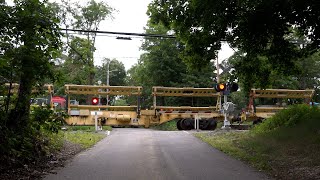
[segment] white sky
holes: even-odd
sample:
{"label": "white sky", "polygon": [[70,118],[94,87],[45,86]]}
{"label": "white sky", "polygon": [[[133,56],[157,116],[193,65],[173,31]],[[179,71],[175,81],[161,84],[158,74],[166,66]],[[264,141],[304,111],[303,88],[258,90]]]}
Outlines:
{"label": "white sky", "polygon": [[[102,21],[98,30],[105,31],[121,32],[140,33],[144,33],[143,27],[145,27],[148,20],[148,16],[146,15],[147,7],[151,0],[102,0],[117,11],[113,13],[114,20],[109,19]],[[142,43],[143,38],[136,37],[132,37],[131,36],[132,40],[117,40],[116,37],[121,35],[105,35],[101,36],[97,36],[96,41],[96,50],[94,56],[95,65],[102,65],[102,58],[108,58],[112,59],[114,58],[124,63],[126,70],[130,69],[130,67],[136,63],[140,56],[143,52],[139,50]],[[218,54],[219,62],[227,58],[232,55],[234,51],[226,44],[223,44],[222,49]],[[70,0],[72,3],[78,0]],[[51,0],[58,2],[61,0]],[[84,4],[85,0],[80,2]]]}
{"label": "white sky", "polygon": [[[114,19],[112,20],[107,20],[101,23],[100,30],[106,31],[123,32],[144,33],[143,27],[147,24],[148,17],[146,14],[148,4],[152,1],[150,0],[104,0],[108,5],[116,9],[118,11],[113,13]],[[104,36],[100,36],[96,38],[96,44],[97,49],[94,55],[96,65],[100,65],[103,63],[101,61],[104,57],[112,59],[115,58],[120,61],[124,63],[126,70],[136,63],[139,57],[142,52],[139,49],[141,45],[143,38],[139,38],[131,37],[132,40],[117,40],[115,35],[112,35],[112,37]]]}
{"label": "white sky", "polygon": [[[107,20],[101,23],[100,30],[120,32],[125,32],[144,33],[143,27],[145,26],[148,20],[148,16],[146,15],[147,7],[151,0],[106,0],[104,1],[119,12],[114,13],[114,20]],[[126,70],[136,63],[139,57],[143,52],[139,50],[142,42],[142,38],[132,38],[132,40],[118,40],[113,37],[99,36],[96,40],[96,45],[97,49],[94,55],[96,65],[100,65],[103,63],[101,61],[103,57],[111,58],[115,58],[120,61],[124,63]],[[227,58],[232,55],[234,51],[226,44],[223,44],[222,50],[219,53],[219,63],[220,61]]]}

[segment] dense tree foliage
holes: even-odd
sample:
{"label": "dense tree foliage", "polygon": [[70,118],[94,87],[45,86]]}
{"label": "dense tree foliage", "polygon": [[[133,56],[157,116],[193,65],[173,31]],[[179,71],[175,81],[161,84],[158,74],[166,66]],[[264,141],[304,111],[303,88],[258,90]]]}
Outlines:
{"label": "dense tree foliage", "polygon": [[[102,81],[102,84],[107,84],[107,71],[109,70],[109,84],[111,86],[122,86],[126,85],[125,78],[126,80],[126,72],[124,64],[116,59],[111,59],[113,60],[108,59],[104,59],[104,64],[103,62],[102,66],[96,66],[96,71],[95,82],[100,81],[98,80]],[[108,62],[109,64],[109,69],[108,68]]]}
{"label": "dense tree foliage", "polygon": [[[7,11],[7,16],[3,18],[1,24],[4,26],[1,30],[1,42],[3,43],[2,54],[1,58],[4,65],[11,68],[9,70],[13,72],[6,71],[14,75],[18,79],[20,84],[18,98],[16,102],[15,107],[10,115],[10,122],[7,122],[13,126],[11,127],[24,126],[28,122],[29,108],[29,104],[32,87],[37,83],[41,83],[45,77],[49,77],[53,78],[52,66],[53,64],[50,60],[56,56],[61,43],[59,37],[60,37],[60,33],[58,25],[59,20],[52,10],[50,6],[44,2],[40,2],[36,0],[30,1],[20,1],[15,1],[15,6],[4,6]],[[10,78],[10,74],[6,74],[5,76]]]}
{"label": "dense tree foliage", "polygon": [[[171,29],[173,29],[180,40],[185,43],[185,49],[183,53],[183,59],[192,64],[197,65],[206,65],[209,61],[215,57],[216,51],[220,49],[221,45],[221,41],[227,41],[232,47],[237,48],[243,52],[243,61],[236,66],[240,80],[244,83],[246,89],[251,88],[255,81],[260,81],[260,84],[265,87],[264,81],[269,78],[270,69],[263,67],[267,63],[271,69],[283,74],[291,74],[295,66],[295,61],[299,60],[318,49],[320,44],[320,30],[319,21],[320,13],[319,9],[320,5],[317,1],[304,1],[300,0],[286,1],[271,0],[253,1],[211,0],[173,0],[169,1],[155,0],[149,6],[149,15],[153,23],[161,22]],[[307,38],[307,45],[300,47],[292,43],[291,37],[294,33],[303,39]]]}
{"label": "dense tree foliage", "polygon": [[[140,56],[139,62],[128,71],[128,75],[127,82],[131,85],[136,85],[143,86],[143,104],[147,109],[152,103],[151,90],[152,86],[181,87],[213,87],[214,74],[213,73],[214,69],[212,65],[205,68],[188,69],[187,65],[183,62],[179,55],[182,51],[184,47],[180,42],[174,39],[166,39],[146,38],[141,48],[146,52]],[[169,32],[169,30],[161,24],[147,24],[146,33],[161,34],[165,34]],[[173,104],[177,105],[185,103],[186,100],[174,98],[167,98],[166,101],[162,98],[160,103],[169,105]],[[192,103],[188,102],[190,106]]]}
{"label": "dense tree foliage", "polygon": [[[1,163],[10,161],[14,163],[18,163],[21,161],[31,161],[41,157],[47,153],[45,152],[46,144],[43,133],[52,130],[49,121],[54,119],[52,111],[37,113],[30,115],[30,100],[33,87],[43,84],[45,79],[50,79],[52,82],[55,78],[53,70],[53,60],[58,54],[61,47],[59,19],[53,6],[45,0],[15,0],[13,5],[8,5],[0,1],[0,64],[0,76],[4,77],[4,81],[1,80],[0,86],[4,89],[4,83],[19,82],[19,88],[16,94],[7,92],[4,94],[5,102],[5,107],[1,106],[0,113],[0,145]],[[46,113],[46,118],[39,118],[42,113]],[[15,158],[15,162],[11,161]]]}
{"label": "dense tree foliage", "polygon": [[[89,76],[87,84],[94,84],[94,77],[95,75],[93,54],[95,50],[95,41],[97,33],[95,31],[99,30],[100,23],[108,17],[111,16],[113,9],[103,2],[97,2],[94,0],[90,0],[85,6],[81,6],[80,3],[74,3],[70,4],[69,2],[63,1],[63,5],[60,7],[64,10],[61,12],[61,16],[65,25],[67,28],[71,26],[76,29],[84,30],[88,32],[80,32],[80,34],[85,35],[87,44],[86,48],[89,50],[78,52],[89,71]],[[72,44],[68,44],[70,49],[74,49],[78,47],[77,44]],[[71,40],[73,38],[79,38],[75,36],[71,36]],[[68,37],[69,37],[68,32],[66,32]]]}

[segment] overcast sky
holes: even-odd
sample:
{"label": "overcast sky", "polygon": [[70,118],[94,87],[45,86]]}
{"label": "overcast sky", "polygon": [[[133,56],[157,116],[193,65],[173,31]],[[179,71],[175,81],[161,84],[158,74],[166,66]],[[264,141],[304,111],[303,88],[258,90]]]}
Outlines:
{"label": "overcast sky", "polygon": [[[100,30],[112,31],[121,32],[125,32],[144,33],[143,27],[147,24],[148,16],[146,15],[147,7],[151,0],[105,0],[105,2],[114,8],[118,10],[118,12],[114,13],[114,21],[108,20],[101,24]],[[132,40],[116,40],[115,37],[99,36],[96,42],[97,50],[95,53],[95,64],[100,66],[102,57],[115,58],[119,60],[124,63],[127,70],[134,64],[137,63],[137,60],[142,52],[138,49],[141,46],[142,38],[132,38]],[[222,49],[219,53],[219,62],[224,59],[227,58],[233,54],[233,50],[229,48],[228,44],[224,44]]]}
{"label": "overcast sky", "polygon": [[[144,33],[143,27],[144,28],[148,20],[148,16],[146,15],[147,7],[152,0],[102,0],[117,11],[113,13],[114,20],[108,19],[101,22],[99,30],[104,31],[125,32],[140,33]],[[142,51],[139,50],[143,39],[140,37],[132,37],[131,36],[132,40],[118,40],[115,38],[119,35],[99,35],[96,39],[96,43],[95,45],[97,49],[94,54],[95,65],[100,65],[103,63],[102,60],[104,58],[116,59],[124,63],[126,70],[136,63]],[[222,49],[219,53],[219,62],[224,59],[227,58],[233,54],[233,50],[228,47],[227,45],[223,45]],[[51,0],[54,1],[59,2],[59,0]],[[72,2],[77,1],[75,0],[71,0]],[[85,1],[80,1],[83,3]]]}
{"label": "overcast sky", "polygon": [[[105,0],[106,3],[118,11],[113,13],[114,19],[112,20],[107,20],[101,23],[100,30],[108,31],[123,32],[144,33],[143,27],[147,24],[148,17],[146,14],[148,4],[152,1],[150,0]],[[132,40],[117,40],[115,35],[110,36],[101,36],[97,37],[96,41],[96,45],[97,49],[94,55],[96,65],[101,65],[101,61],[104,57],[113,59],[114,58],[124,63],[127,70],[134,64],[137,63],[137,60],[142,52],[139,49],[142,42],[142,38],[137,38],[131,37]]]}

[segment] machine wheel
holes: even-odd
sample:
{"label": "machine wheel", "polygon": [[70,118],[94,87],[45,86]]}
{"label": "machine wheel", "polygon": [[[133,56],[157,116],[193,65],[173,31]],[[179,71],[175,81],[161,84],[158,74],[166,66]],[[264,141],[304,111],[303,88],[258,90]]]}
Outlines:
{"label": "machine wheel", "polygon": [[206,120],[200,120],[199,125],[201,130],[208,130],[209,125],[210,121]]}
{"label": "machine wheel", "polygon": [[179,130],[183,130],[180,124],[182,120],[178,120],[176,123],[177,129]]}
{"label": "machine wheel", "polygon": [[188,127],[188,130],[194,129],[194,120],[192,119],[185,119],[186,121],[185,122]]}
{"label": "machine wheel", "polygon": [[253,125],[257,125],[261,123],[262,123],[263,119],[258,119],[253,121]]}
{"label": "machine wheel", "polygon": [[212,119],[213,120],[209,120],[209,123],[207,131],[208,130],[215,130],[217,126],[217,121]]}
{"label": "machine wheel", "polygon": [[192,126],[191,128],[190,121],[186,120],[188,119],[184,119],[179,122],[181,123],[179,123],[182,130],[191,130]]}

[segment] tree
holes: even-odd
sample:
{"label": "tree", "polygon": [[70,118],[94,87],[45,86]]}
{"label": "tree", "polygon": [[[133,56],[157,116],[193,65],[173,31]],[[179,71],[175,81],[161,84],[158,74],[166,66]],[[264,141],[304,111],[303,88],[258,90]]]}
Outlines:
{"label": "tree", "polygon": [[[257,79],[264,78],[268,78],[268,70],[262,66],[266,63],[274,70],[287,75],[291,74],[296,61],[318,49],[320,44],[320,22],[316,19],[320,16],[319,3],[315,1],[310,1],[306,2],[301,0],[285,1],[270,0],[254,1],[207,0],[174,0],[170,1],[156,0],[149,5],[148,12],[152,22],[156,24],[161,22],[171,29],[174,30],[179,40],[185,43],[185,49],[183,55],[183,59],[191,64],[206,65],[211,59],[215,57],[216,51],[221,48],[221,41],[227,41],[232,47],[240,50],[243,54],[243,62],[238,73],[243,82],[249,82],[251,77],[250,73],[254,72]],[[298,48],[298,46],[292,43],[289,36],[294,33],[293,28],[294,26],[300,36],[308,38],[309,44],[303,48]],[[254,83],[248,83],[247,86],[251,86]]]}
{"label": "tree", "polygon": [[[2,54],[1,58],[2,62],[6,61],[4,66],[12,68],[15,75],[19,80],[19,91],[17,100],[14,108],[9,115],[9,119],[8,124],[10,128],[17,129],[22,129],[28,125],[30,104],[29,104],[32,87],[38,83],[43,83],[43,79],[46,77],[53,79],[54,75],[52,69],[53,65],[51,61],[57,54],[57,50],[60,48],[61,44],[60,38],[61,34],[58,26],[59,20],[49,4],[45,1],[41,2],[37,0],[23,1],[25,0],[16,0],[14,6],[9,6],[1,3],[1,8],[6,12],[6,16],[2,17],[0,23],[2,27],[0,31],[0,37],[1,41],[4,45],[2,50]],[[11,80],[10,76],[7,77]]]}
{"label": "tree", "polygon": [[109,85],[112,86],[124,86],[125,84],[126,72],[125,67],[123,63],[115,59],[112,60],[108,59],[105,58],[102,66],[98,66],[96,67],[96,71],[95,82],[100,81],[98,80],[102,81],[102,84],[107,84],[107,80],[108,62],[109,64]]}
{"label": "tree", "polygon": [[[166,39],[146,38],[141,48],[147,53],[141,55],[138,63],[128,71],[128,77],[127,81],[133,85],[143,86],[143,107],[149,107],[152,103],[152,99],[151,95],[152,86],[183,87],[212,87],[213,83],[213,66],[208,66],[203,68],[189,69],[187,67],[178,54],[183,50],[184,47],[182,43],[174,39]],[[149,23],[145,30],[146,33],[161,34],[165,34],[169,33],[169,29],[168,29],[160,23],[158,24],[153,24]],[[182,104],[186,101],[181,98],[167,98],[166,103],[164,98],[161,98],[162,104]]]}
{"label": "tree", "polygon": [[45,0],[41,1],[37,0],[15,0],[12,5],[5,4],[4,1],[0,1],[0,75],[5,81],[0,80],[0,90],[5,89],[4,82],[15,83],[19,83],[18,93],[11,93],[6,91],[7,94],[0,94],[5,96],[5,109],[0,104],[0,164],[4,167],[11,168],[12,165],[21,165],[30,162],[35,162],[47,155],[50,141],[45,135],[55,132],[59,126],[59,120],[54,118],[53,110],[45,109],[35,111],[30,115],[30,100],[33,88],[37,86],[41,87],[48,78],[52,82],[56,78],[53,69],[53,59],[59,55],[61,44],[60,36],[59,19],[53,6]]}
{"label": "tree", "polygon": [[[78,29],[84,30],[88,31],[84,33],[79,33],[86,35],[88,44],[89,51],[81,52],[86,54],[81,54],[82,58],[86,58],[86,62],[90,72],[88,80],[88,84],[93,84],[94,78],[94,63],[93,54],[95,50],[94,46],[95,44],[96,33],[95,31],[99,30],[99,26],[101,22],[111,15],[113,9],[103,2],[96,2],[95,0],[91,0],[86,6],[82,6],[77,3],[73,4],[73,8],[71,5],[64,1],[64,11],[62,14],[66,27],[69,27],[70,23],[73,28]],[[66,12],[70,12],[74,19],[67,19],[70,15]],[[75,47],[71,44],[70,47],[72,49]]]}

